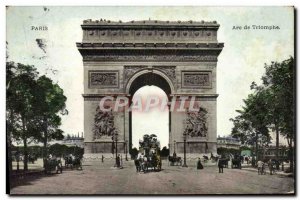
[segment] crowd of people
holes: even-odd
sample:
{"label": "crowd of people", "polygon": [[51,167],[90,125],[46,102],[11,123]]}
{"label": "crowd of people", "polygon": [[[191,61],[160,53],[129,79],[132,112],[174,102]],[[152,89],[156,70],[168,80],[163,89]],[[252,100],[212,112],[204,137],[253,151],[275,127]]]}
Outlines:
{"label": "crowd of people", "polygon": [[266,174],[266,167],[270,168],[269,169],[270,175],[275,174],[276,172],[276,162],[271,160],[271,158],[268,162],[264,162],[260,160],[259,159],[257,163],[258,175],[261,175]]}
{"label": "crowd of people", "polygon": [[[258,160],[255,166],[257,166],[258,173],[259,175],[266,174],[266,168],[270,169],[269,170],[270,175],[274,174],[276,170],[276,164],[273,159],[272,161],[271,158],[269,161],[265,162],[261,161],[263,160]],[[143,164],[146,163],[151,163],[151,159],[156,159],[154,154],[150,154],[153,156],[146,156],[142,153],[139,153],[134,160],[134,163],[136,168],[136,172],[140,172],[143,168]],[[225,158],[221,156],[216,156],[218,157],[217,162],[217,166],[219,170],[219,173],[224,173],[224,168],[228,167],[228,163],[224,162]],[[255,161],[255,157],[245,156],[239,156],[240,163],[243,164],[251,164],[253,160],[254,161]],[[122,169],[123,167],[123,162],[122,155],[118,154],[116,158],[115,167]],[[199,157],[196,163],[196,170],[200,170],[204,169],[204,165],[202,163],[200,158]],[[176,153],[173,153],[173,158],[177,157]],[[205,158],[208,156],[202,156],[204,157],[204,164],[207,160]],[[104,156],[102,155],[101,161],[104,162]]]}

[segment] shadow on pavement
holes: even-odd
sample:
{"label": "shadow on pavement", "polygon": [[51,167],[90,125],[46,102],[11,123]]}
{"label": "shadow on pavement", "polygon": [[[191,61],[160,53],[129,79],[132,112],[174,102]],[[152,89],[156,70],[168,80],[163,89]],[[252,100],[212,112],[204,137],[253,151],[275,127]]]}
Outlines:
{"label": "shadow on pavement", "polygon": [[41,178],[53,176],[57,176],[58,174],[53,173],[49,174],[45,174],[45,172],[43,171],[29,171],[25,173],[23,173],[25,172],[13,173],[10,179],[10,189],[11,189],[18,186],[28,185],[32,185],[31,181],[32,182]]}

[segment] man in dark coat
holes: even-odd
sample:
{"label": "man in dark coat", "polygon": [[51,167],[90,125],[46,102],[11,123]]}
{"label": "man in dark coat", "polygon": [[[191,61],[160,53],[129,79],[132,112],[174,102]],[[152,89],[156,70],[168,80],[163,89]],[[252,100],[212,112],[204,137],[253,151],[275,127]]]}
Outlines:
{"label": "man in dark coat", "polygon": [[118,155],[116,161],[117,166],[119,169],[120,165],[120,155]]}
{"label": "man in dark coat", "polygon": [[224,168],[223,163],[223,159],[219,159],[218,162],[219,173],[223,173],[223,166]]}

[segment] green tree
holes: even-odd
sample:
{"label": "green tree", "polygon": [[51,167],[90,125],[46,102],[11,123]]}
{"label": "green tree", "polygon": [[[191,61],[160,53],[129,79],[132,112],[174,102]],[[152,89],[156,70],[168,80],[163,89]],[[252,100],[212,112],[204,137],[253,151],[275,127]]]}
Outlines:
{"label": "green tree", "polygon": [[287,138],[289,148],[291,153],[290,156],[290,170],[293,171],[294,154],[293,151],[293,144],[295,137],[295,85],[296,77],[294,60],[291,56],[290,58],[281,62],[273,62],[269,65],[265,65],[266,74],[262,77],[263,85],[269,94],[269,98],[265,99],[269,102],[270,107],[269,110],[269,120],[272,125],[272,129],[276,132],[276,145],[277,149],[276,154],[278,158],[279,137],[279,133],[280,134]]}
{"label": "green tree", "polygon": [[15,127],[16,127],[16,124],[14,119],[16,114],[17,114],[15,109],[14,108],[13,100],[15,96],[15,92],[12,90],[14,89],[9,86],[15,77],[14,71],[16,67],[15,67],[14,63],[10,62],[6,62],[6,90],[7,88],[6,95],[6,134],[7,154],[8,168],[11,175],[12,169],[12,147],[13,149],[12,141],[14,133],[17,131]]}
{"label": "green tree", "polygon": [[35,100],[33,105],[35,112],[33,119],[35,123],[33,124],[32,129],[33,132],[37,133],[36,137],[38,141],[42,142],[44,146],[44,165],[45,165],[47,154],[48,156],[47,146],[48,142],[54,139],[56,140],[60,140],[64,139],[63,132],[59,127],[61,124],[61,118],[59,114],[63,115],[68,114],[65,103],[67,98],[64,95],[63,91],[58,84],[54,84],[52,80],[45,76],[42,76],[37,79],[37,86],[35,92]]}
{"label": "green tree", "polygon": [[294,60],[292,57],[280,63],[274,61],[269,65],[265,65],[266,72],[262,77],[263,84],[259,86],[254,82],[251,84],[251,88],[255,93],[248,95],[248,99],[244,100],[245,105],[242,110],[238,111],[239,115],[232,119],[234,126],[232,130],[232,135],[241,139],[242,143],[248,143],[254,140],[257,147],[258,135],[261,135],[263,142],[267,142],[271,139],[268,133],[269,129],[275,131],[276,135],[276,145],[277,149],[276,154],[278,160],[279,144],[279,133],[287,138],[290,151],[290,170],[293,171],[293,163],[294,159],[293,146],[295,130],[294,108],[295,106],[295,71]]}
{"label": "green tree", "polygon": [[55,156],[58,157],[62,157],[67,154],[68,150],[68,147],[66,145],[62,144],[61,144],[56,143],[52,145],[49,148],[49,153],[50,153]]}
{"label": "green tree", "polygon": [[[255,147],[256,156],[258,156],[258,141],[261,140],[265,144],[270,143],[270,137],[268,127],[267,115],[268,111],[268,107],[265,101],[265,94],[262,92],[255,92],[255,93],[248,95],[247,99],[243,100],[245,105],[242,108],[242,110],[238,110],[239,115],[233,119],[229,119],[235,124],[232,130],[232,135],[241,139],[242,144],[247,144],[254,145]],[[253,82],[251,86],[253,88]]]}
{"label": "green tree", "polygon": [[24,171],[28,170],[28,144],[34,140],[43,142],[44,146],[44,157],[47,153],[47,149],[46,147],[48,142],[53,139],[63,139],[62,130],[58,129],[61,124],[61,118],[59,114],[69,114],[65,108],[66,97],[63,95],[63,91],[58,84],[54,84],[51,79],[44,76],[39,77],[36,68],[30,65],[16,64],[12,62],[6,62],[6,86],[7,94],[6,103],[7,107],[6,112],[8,157],[9,169],[12,170],[10,148],[13,140],[22,141],[24,148]]}
{"label": "green tree", "polygon": [[[6,104],[6,108],[7,118],[6,116],[7,128],[8,152],[10,152],[11,143],[13,138],[16,140],[22,140],[24,147],[24,171],[28,170],[28,150],[27,146],[30,141],[33,137],[32,132],[28,129],[30,126],[32,117],[34,116],[34,111],[32,105],[34,98],[33,94],[36,87],[36,80],[38,76],[38,72],[34,66],[19,64],[21,63],[16,64],[12,62],[7,62],[6,65]],[[11,155],[8,157],[11,158]],[[11,160],[8,161],[11,163]]]}

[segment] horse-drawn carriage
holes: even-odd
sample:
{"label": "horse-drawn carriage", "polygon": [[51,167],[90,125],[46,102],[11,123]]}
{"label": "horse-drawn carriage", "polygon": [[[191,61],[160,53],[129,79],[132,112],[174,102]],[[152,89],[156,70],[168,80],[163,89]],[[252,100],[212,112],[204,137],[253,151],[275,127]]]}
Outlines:
{"label": "horse-drawn carriage", "polygon": [[160,171],[162,165],[160,156],[156,153],[151,154],[153,155],[146,156],[141,155],[139,158],[135,159],[135,163],[137,170],[137,172],[139,172],[143,171],[145,173],[151,171]]}
{"label": "horse-drawn carriage", "polygon": [[236,168],[241,169],[241,168],[242,164],[241,166],[242,161],[240,156],[238,155],[234,155],[234,157],[232,159],[232,168]]}
{"label": "horse-drawn carriage", "polygon": [[179,166],[183,165],[182,164],[182,158],[175,155],[171,156],[169,155],[168,157],[169,165],[173,166],[177,165],[176,166],[180,165]]}
{"label": "horse-drawn carriage", "polygon": [[61,160],[59,160],[55,158],[48,158],[47,160],[46,158],[45,169],[45,173],[48,174],[53,172],[54,170],[56,173],[60,173],[58,172],[62,173],[62,165]]}
{"label": "horse-drawn carriage", "polygon": [[65,168],[69,168],[69,166],[72,170],[73,168],[82,170],[82,165],[81,158],[78,156],[68,155],[64,157],[65,163]]}
{"label": "horse-drawn carriage", "polygon": [[158,142],[157,137],[155,134],[151,134],[150,136],[146,134],[146,135],[143,136],[143,140],[140,140],[139,145],[140,143],[139,152],[140,152],[134,162],[137,170],[137,172],[144,171],[142,172],[155,171],[160,171],[161,169],[162,163],[161,158],[159,153],[160,147],[159,140]]}

